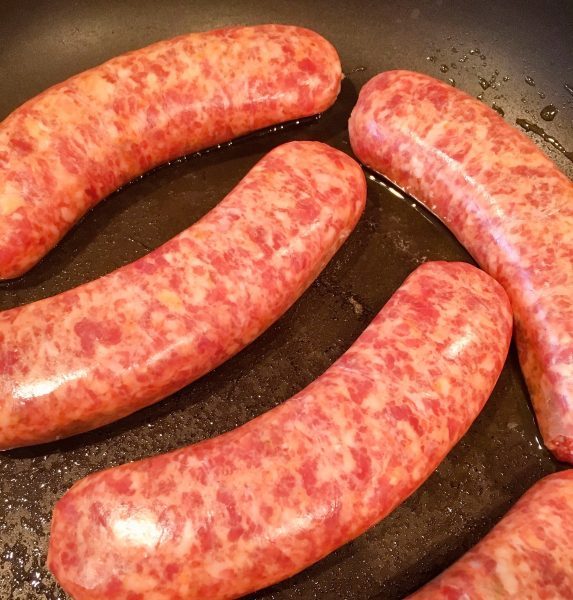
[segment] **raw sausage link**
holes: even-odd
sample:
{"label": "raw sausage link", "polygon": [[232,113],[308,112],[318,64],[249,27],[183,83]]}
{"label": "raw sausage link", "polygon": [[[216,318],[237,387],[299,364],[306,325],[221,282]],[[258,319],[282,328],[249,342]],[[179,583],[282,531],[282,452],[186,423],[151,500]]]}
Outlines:
{"label": "raw sausage link", "polygon": [[468,95],[428,76],[404,71],[392,71],[375,76],[362,90],[349,124],[352,147],[361,161],[390,179],[422,202],[446,224],[482,267],[503,285],[510,298],[515,316],[517,342],[520,360],[545,444],[560,460],[573,462],[573,183],[524,135],[504,122],[497,113]]}
{"label": "raw sausage link", "polygon": [[341,66],[335,49],[323,38],[310,30],[283,25],[263,25],[251,27],[237,27],[181,36],[119,57],[53,87],[20,107],[0,125],[0,279],[19,276],[36,264],[91,207],[119,187],[152,168],[180,156],[205,148],[270,125],[319,113],[333,104],[340,90]]}
{"label": "raw sausage link", "polygon": [[484,539],[446,571],[409,598],[413,600],[541,600],[571,599],[573,591],[573,469],[546,477],[532,487]]}
{"label": "raw sausage link", "polygon": [[261,160],[228,196],[203,219],[150,254],[98,280],[48,299],[0,313],[0,449],[44,442],[94,428],[117,419],[169,395],[215,367],[256,338],[302,294],[348,236],[362,213],[366,195],[365,178],[358,164],[345,154],[317,142],[294,142],[278,147]]}
{"label": "raw sausage link", "polygon": [[470,426],[489,396],[503,366],[511,335],[511,311],[504,290],[486,274],[465,263],[428,263],[415,270],[350,349],[318,379],[286,403],[231,432],[175,452],[94,474],[79,482],[57,503],[53,518],[48,564],[61,585],[78,600],[113,598],[117,600],[181,600],[234,598],[291,576],[352,539],[383,518],[423,482]]}

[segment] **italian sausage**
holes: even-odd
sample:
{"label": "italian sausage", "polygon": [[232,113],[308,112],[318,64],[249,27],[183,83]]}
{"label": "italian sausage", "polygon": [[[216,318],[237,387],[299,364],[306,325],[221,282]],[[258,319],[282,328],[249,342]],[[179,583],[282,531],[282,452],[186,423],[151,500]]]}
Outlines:
{"label": "italian sausage", "polygon": [[482,271],[463,263],[428,263],[415,270],[349,350],[319,378],[287,402],[227,434],[170,453],[94,474],[74,485],[55,506],[47,565],[66,591],[77,600],[112,598],[119,600],[187,600],[235,598],[295,574],[352,539],[386,516],[427,478],[475,419],[491,392],[503,366],[511,335],[512,319],[508,300],[501,286]]}
{"label": "italian sausage", "polygon": [[340,91],[341,65],[335,49],[321,36],[307,29],[280,25],[262,25],[250,27],[236,27],[186,35],[120,56],[51,88],[14,111],[0,126],[0,279],[18,277],[36,264],[91,207],[115,190],[150,169],[175,158],[220,143],[273,124],[316,114],[332,105]]}
{"label": "italian sausage", "polygon": [[425,75],[402,71],[392,71],[375,76],[362,90],[349,122],[351,143],[355,153],[363,163],[387,177],[416,198],[444,222],[484,269],[502,284],[509,296],[515,317],[517,345],[521,364],[544,442],[558,459],[573,463],[573,184],[528,138],[506,123],[496,112],[465,93]]}
{"label": "italian sausage", "polygon": [[572,599],[573,592],[573,470],[567,470],[546,477],[534,485],[484,539],[444,572],[409,598],[413,600],[545,600]]}
{"label": "italian sausage", "polygon": [[148,255],[101,278],[50,298],[0,313],[0,448],[4,449],[49,441],[98,427],[164,398],[214,368],[253,340],[290,307],[316,277],[350,233],[363,211],[367,186],[360,166],[344,153],[318,142],[294,142],[280,146],[263,158],[229,195],[200,221]]}

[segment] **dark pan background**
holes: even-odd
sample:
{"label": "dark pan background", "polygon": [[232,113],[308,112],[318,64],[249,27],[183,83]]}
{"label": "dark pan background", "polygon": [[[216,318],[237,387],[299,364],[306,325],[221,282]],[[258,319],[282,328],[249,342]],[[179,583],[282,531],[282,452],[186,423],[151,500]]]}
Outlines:
{"label": "dark pan background", "polygon": [[[540,125],[573,151],[573,97],[563,85],[573,85],[573,4],[570,0],[448,1],[351,2],[347,0],[271,2],[258,0],[212,1],[10,0],[0,2],[0,119],[46,87],[120,53],[180,34],[228,25],[273,22],[310,26],[331,40],[339,50],[347,76],[338,103],[320,119],[248,140],[165,167],[130,185],[93,210],[38,267],[17,281],[0,284],[0,309],[6,309],[57,293],[102,275],[145,254],[185,228],[214,206],[265,152],[290,139],[318,139],[350,152],[345,124],[362,84],[382,69],[405,68],[456,80],[457,86],[476,96],[482,91],[477,77],[491,78],[497,70],[500,87],[485,90],[484,101],[501,105],[510,124],[520,116]],[[409,198],[401,198],[371,178],[366,212],[354,233],[313,286],[285,316],[238,356],[171,398],[105,428],[66,441],[0,454],[0,599],[62,599],[66,597],[44,567],[52,505],[78,479],[93,471],[180,447],[226,431],[279,404],[318,376],[351,344],[402,281],[421,261],[471,259],[444,227]],[[502,376],[485,409],[468,433],[427,482],[380,525],[296,577],[251,596],[258,599],[399,599],[429,580],[480,539],[507,510],[539,478],[562,467],[542,448],[513,347]],[[538,137],[542,148],[572,177],[573,164]],[[545,123],[538,113],[550,102],[560,110],[554,122]]]}

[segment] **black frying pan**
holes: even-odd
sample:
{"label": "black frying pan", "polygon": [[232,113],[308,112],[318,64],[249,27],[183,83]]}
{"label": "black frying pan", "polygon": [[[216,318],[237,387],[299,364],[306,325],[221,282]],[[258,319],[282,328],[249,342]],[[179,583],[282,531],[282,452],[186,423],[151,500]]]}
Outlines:
{"label": "black frying pan", "polygon": [[[443,79],[454,78],[457,86],[477,96],[482,90],[479,77],[500,83],[484,91],[484,101],[501,106],[509,123],[520,117],[541,126],[571,151],[573,147],[573,97],[563,85],[573,85],[573,3],[569,0],[435,1],[351,2],[342,0],[271,3],[258,0],[240,0],[227,4],[208,1],[6,0],[0,4],[0,119],[44,88],[125,51],[180,34],[232,24],[279,22],[312,27],[333,42],[340,52],[346,76],[338,103],[320,120],[244,141],[154,172],[116,194],[93,210],[39,266],[17,281],[0,284],[0,310],[52,295],[104,274],[139,257],[193,223],[217,203],[264,153],[289,139],[318,139],[350,152],[345,124],[362,84],[379,71],[394,68],[418,70]],[[303,298],[274,326],[235,358],[174,396],[108,427],[54,444],[0,454],[0,599],[65,599],[44,566],[52,505],[76,480],[96,470],[173,449],[224,432],[281,403],[324,371],[354,340],[408,274],[426,259],[471,260],[449,232],[424,210],[370,180],[367,211],[350,239]],[[541,446],[513,347],[503,374],[485,409],[468,433],[424,486],[380,525],[296,577],[250,597],[260,599],[334,599],[401,598],[433,577],[482,537],[528,487],[545,474],[561,468]],[[573,163],[540,138],[536,139],[569,175],[573,175]],[[553,122],[543,122],[539,112],[550,103],[560,110]]]}

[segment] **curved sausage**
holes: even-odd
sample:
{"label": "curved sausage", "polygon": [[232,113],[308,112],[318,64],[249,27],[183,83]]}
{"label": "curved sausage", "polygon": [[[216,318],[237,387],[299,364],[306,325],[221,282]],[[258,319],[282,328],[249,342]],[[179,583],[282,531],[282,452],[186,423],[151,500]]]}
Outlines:
{"label": "curved sausage", "polygon": [[483,540],[439,576],[409,598],[413,600],[546,600],[571,599],[573,591],[573,469],[547,476],[533,486]]}
{"label": "curved sausage", "polygon": [[235,598],[295,574],[357,536],[386,516],[427,478],[471,424],[489,396],[504,364],[512,329],[510,306],[503,289],[485,273],[465,263],[428,263],[415,270],[349,350],[319,378],[287,402],[232,432],[177,451],[94,474],[77,483],[57,504],[53,516],[48,565],[62,586],[77,600],[112,598],[119,600],[187,600]]}
{"label": "curved sausage", "polygon": [[209,371],[247,345],[285,312],[310,284],[349,235],[362,213],[366,195],[365,178],[358,164],[342,152],[317,142],[294,142],[280,146],[265,156],[223,201],[197,223],[150,254],[99,279],[56,296],[0,313],[0,445],[1,449],[44,442],[92,429],[131,413],[169,395]]}
{"label": "curved sausage", "polygon": [[509,296],[515,316],[517,345],[521,364],[545,444],[560,460],[573,462],[573,183],[524,135],[504,122],[497,113],[468,95],[428,76],[404,71],[394,71],[377,75],[363,88],[349,123],[352,148],[362,162],[387,177],[422,202],[446,224],[482,267],[502,284]]}
{"label": "curved sausage", "polygon": [[150,169],[173,159],[217,144],[270,125],[319,113],[333,104],[340,90],[341,66],[336,50],[323,38],[310,30],[284,25],[261,25],[250,27],[236,27],[186,35],[120,56],[51,88],[14,111],[0,126],[0,279],[18,277],[36,264],[91,207],[115,190]]}

